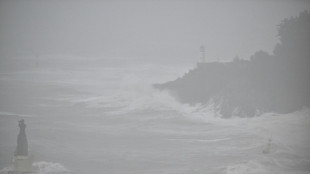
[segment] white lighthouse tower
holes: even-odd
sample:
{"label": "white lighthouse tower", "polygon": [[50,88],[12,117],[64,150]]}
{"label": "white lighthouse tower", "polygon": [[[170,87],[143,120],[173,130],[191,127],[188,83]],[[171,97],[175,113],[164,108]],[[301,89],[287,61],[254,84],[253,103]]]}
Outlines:
{"label": "white lighthouse tower", "polygon": [[201,63],[205,63],[206,62],[205,57],[205,48],[202,44],[200,47],[201,57]]}

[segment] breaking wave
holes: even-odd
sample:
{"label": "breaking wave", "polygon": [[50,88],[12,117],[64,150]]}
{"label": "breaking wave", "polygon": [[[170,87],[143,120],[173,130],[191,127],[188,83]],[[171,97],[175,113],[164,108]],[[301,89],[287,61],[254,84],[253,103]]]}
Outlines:
{"label": "breaking wave", "polygon": [[145,111],[174,111],[184,115],[194,114],[197,115],[205,115],[214,114],[213,110],[210,110],[211,106],[202,105],[200,104],[192,105],[179,102],[176,97],[167,91],[161,91],[157,90],[152,87],[153,84],[165,82],[181,76],[187,68],[177,68],[169,66],[153,65],[147,64],[149,65],[142,65],[130,67],[116,68],[107,68],[96,71],[81,71],[69,72],[73,78],[71,79],[73,87],[80,87],[76,90],[81,90],[89,93],[85,95],[62,96],[54,100],[69,102],[74,105],[77,104],[85,106],[89,108],[106,108],[106,113],[111,115]]}
{"label": "breaking wave", "polygon": [[261,164],[255,161],[248,161],[246,162],[229,166],[226,169],[226,174],[264,174],[275,173],[269,171]]}
{"label": "breaking wave", "polygon": [[41,162],[36,162],[33,164],[34,170],[36,174],[71,174],[71,172],[61,164],[59,163],[48,162],[44,161],[39,161]]}
{"label": "breaking wave", "polygon": [[[62,165],[63,164],[57,163],[43,161],[39,161],[41,162],[37,162],[33,163],[33,168],[34,172],[32,173],[37,174],[72,174],[72,172]],[[7,167],[1,170],[0,169],[0,174],[6,174],[13,169],[11,168],[13,167]]]}

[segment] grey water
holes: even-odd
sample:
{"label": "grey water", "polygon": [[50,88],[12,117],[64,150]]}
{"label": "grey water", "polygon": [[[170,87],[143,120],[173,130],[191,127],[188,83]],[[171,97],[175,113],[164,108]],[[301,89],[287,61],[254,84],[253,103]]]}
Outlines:
{"label": "grey water", "polygon": [[[199,103],[193,104],[182,103],[174,91],[153,89],[153,84],[160,84],[178,79],[198,66],[197,62],[204,63],[216,62],[226,67],[224,62],[235,61],[237,67],[243,67],[242,62],[254,62],[257,66],[245,67],[245,74],[253,72],[253,86],[257,85],[261,88],[242,88],[248,81],[230,79],[233,85],[221,84],[229,95],[233,91],[239,91],[234,99],[239,100],[238,94],[242,94],[241,98],[251,98],[251,89],[262,89],[269,94],[273,92],[260,83],[277,84],[280,93],[268,97],[283,95],[277,102],[286,104],[302,97],[309,105],[308,94],[309,39],[308,26],[310,3],[304,0],[284,1],[198,1],[142,1],[138,0],[126,1],[46,1],[30,0],[26,1],[0,1],[0,173],[7,173],[12,167],[12,158],[17,147],[18,121],[25,120],[29,154],[34,156],[34,174],[83,174],[96,173],[119,174],[286,174],[310,174],[310,109],[305,107],[286,114],[266,112],[259,116],[241,118],[233,115],[228,119],[220,118],[212,103],[204,104]],[[186,95],[192,97],[191,90],[205,88],[193,88],[192,84],[184,84],[189,86]],[[282,78],[278,82],[270,81],[269,75]],[[282,71],[274,70],[270,60]],[[265,100],[259,91],[255,96]],[[214,71],[206,71],[211,79]],[[203,85],[209,85],[208,81],[204,80]],[[284,88],[280,85],[293,84]],[[297,18],[298,14],[307,18]],[[287,93],[293,88],[295,93]],[[243,94],[243,89],[250,89]],[[286,103],[285,97],[291,101]],[[304,104],[296,102],[297,106]]]}
{"label": "grey water", "polygon": [[[1,153],[0,166],[3,170],[9,166],[16,147],[16,139],[18,132],[18,120],[25,119],[29,150],[35,157],[35,165],[37,173],[75,173],[79,174],[90,173],[245,173],[249,171],[253,173],[274,173],[288,171],[304,173],[309,170],[309,156],[301,156],[308,148],[309,138],[303,136],[308,128],[309,122],[307,110],[287,116],[270,116],[248,119],[232,119],[228,120],[215,117],[214,112],[202,106],[192,106],[180,103],[168,93],[158,91],[152,88],[152,83],[165,81],[170,78],[178,77],[190,67],[186,66],[173,67],[168,65],[152,64],[141,64],[136,66],[117,67],[110,66],[97,68],[77,67],[65,68],[53,67],[37,69],[30,69],[17,72],[6,72],[0,74],[1,100],[0,142]],[[273,153],[268,155],[261,153],[272,133],[273,139],[271,149]],[[294,139],[288,133],[291,129],[302,137]],[[285,129],[278,124],[288,124]],[[292,124],[297,124],[301,126],[297,129]]]}

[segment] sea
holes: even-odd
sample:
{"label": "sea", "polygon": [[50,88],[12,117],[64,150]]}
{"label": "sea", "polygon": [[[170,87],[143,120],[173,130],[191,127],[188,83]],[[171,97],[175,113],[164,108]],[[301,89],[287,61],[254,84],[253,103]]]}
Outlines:
{"label": "sea", "polygon": [[180,103],[172,91],[160,91],[153,88],[153,84],[175,80],[195,67],[195,64],[169,64],[159,63],[108,61],[95,59],[91,60],[69,58],[63,59],[46,58],[38,61],[14,59],[2,64],[0,71],[0,173],[7,173],[12,167],[12,158],[17,145],[18,125],[18,120],[25,119],[29,151],[34,158],[33,169],[35,174],[310,174],[310,108],[305,108],[290,114],[265,113],[259,116],[248,118],[233,117],[228,119],[222,118],[209,105]]}

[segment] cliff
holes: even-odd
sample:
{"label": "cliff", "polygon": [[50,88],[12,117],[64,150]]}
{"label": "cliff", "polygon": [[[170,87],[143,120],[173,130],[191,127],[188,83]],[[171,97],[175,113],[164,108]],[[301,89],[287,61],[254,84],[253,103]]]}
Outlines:
{"label": "cliff", "polygon": [[154,84],[157,89],[170,91],[182,102],[193,104],[198,103],[209,104],[213,104],[223,117],[239,116],[244,117],[251,117],[265,112],[288,113],[310,106],[310,71],[308,70],[310,66],[310,52],[308,48],[310,44],[310,16],[308,12],[303,12],[297,17],[293,17],[283,20],[278,29],[280,43],[275,46],[273,56],[263,51],[258,51],[248,60],[233,59],[234,61],[226,63],[198,63],[196,67],[188,72],[184,76],[172,81],[161,84]]}

